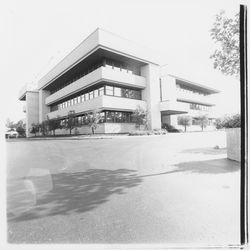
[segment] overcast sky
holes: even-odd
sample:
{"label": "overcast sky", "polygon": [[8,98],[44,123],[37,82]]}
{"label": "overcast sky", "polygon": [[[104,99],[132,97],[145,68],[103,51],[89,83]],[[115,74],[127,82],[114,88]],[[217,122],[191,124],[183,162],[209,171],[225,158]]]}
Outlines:
{"label": "overcast sky", "polygon": [[216,114],[233,113],[239,112],[240,100],[239,93],[239,81],[233,77],[223,76],[221,72],[213,69],[213,62],[209,57],[216,47],[210,37],[210,30],[215,19],[215,15],[224,9],[228,16],[232,16],[239,11],[239,4],[237,0],[216,1],[190,0],[181,1],[155,0],[126,0],[120,1],[104,0],[100,1],[70,0],[9,0],[4,2],[0,10],[1,36],[4,40],[1,67],[3,71],[2,86],[4,86],[5,118],[9,117],[12,120],[18,120],[25,117],[21,107],[26,103],[18,101],[18,92],[25,83],[36,82],[40,78],[61,59],[98,27],[102,28],[160,52],[164,56],[168,71],[181,77],[219,89],[223,92],[214,98],[217,105]]}

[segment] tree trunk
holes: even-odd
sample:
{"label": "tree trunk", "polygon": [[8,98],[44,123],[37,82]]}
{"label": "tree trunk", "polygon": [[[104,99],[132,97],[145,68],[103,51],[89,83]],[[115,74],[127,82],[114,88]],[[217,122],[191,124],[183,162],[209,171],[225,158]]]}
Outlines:
{"label": "tree trunk", "polygon": [[96,133],[95,132],[93,126],[92,129],[92,134]]}
{"label": "tree trunk", "polygon": [[53,130],[53,136],[55,136],[55,130]]}
{"label": "tree trunk", "polygon": [[72,129],[70,127],[70,134],[71,136],[71,131]]}

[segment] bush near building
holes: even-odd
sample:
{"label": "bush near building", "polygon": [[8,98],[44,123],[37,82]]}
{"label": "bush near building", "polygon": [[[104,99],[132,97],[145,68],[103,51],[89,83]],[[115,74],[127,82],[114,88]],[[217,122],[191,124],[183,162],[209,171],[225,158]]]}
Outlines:
{"label": "bush near building", "polygon": [[241,127],[241,118],[240,114],[236,114],[231,116],[226,116],[216,119],[215,123],[216,129],[229,128],[237,128]]}

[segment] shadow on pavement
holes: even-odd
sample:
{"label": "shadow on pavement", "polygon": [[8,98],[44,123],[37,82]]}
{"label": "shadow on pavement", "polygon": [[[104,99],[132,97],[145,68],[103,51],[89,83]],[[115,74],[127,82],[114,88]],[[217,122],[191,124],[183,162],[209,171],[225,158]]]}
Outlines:
{"label": "shadow on pavement", "polygon": [[[39,192],[35,192],[35,202],[31,201],[32,207],[24,213],[17,214],[9,213],[8,216],[8,221],[12,222],[25,221],[49,216],[60,215],[69,215],[73,213],[83,213],[91,210],[108,201],[111,195],[116,194],[124,194],[127,189],[135,187],[141,184],[144,178],[157,176],[176,173],[186,173],[190,174],[194,173],[199,174],[224,174],[239,171],[241,165],[237,162],[224,158],[224,159],[184,162],[172,166],[171,170],[166,172],[144,175],[138,175],[136,170],[124,169],[111,170],[103,169],[89,169],[83,172],[78,171],[72,172],[55,173],[51,175],[53,185],[51,190],[39,196]],[[28,179],[35,185],[43,182],[44,177],[38,176],[29,176]],[[23,190],[17,190],[16,195],[10,198],[16,200],[25,197]],[[20,197],[18,199],[18,193]]]}
{"label": "shadow on pavement", "polygon": [[[29,210],[19,215],[9,214],[7,219],[10,221],[21,221],[30,220],[43,217],[57,215],[68,215],[74,213],[82,213],[93,209],[103,203],[108,201],[110,196],[114,194],[123,194],[125,190],[139,185],[143,180],[135,174],[136,170],[122,169],[113,170],[97,169],[89,169],[84,172],[62,173],[52,174],[53,189],[40,197],[36,197],[36,204]],[[29,176],[28,178],[35,184],[40,182],[43,177],[35,176]],[[23,199],[21,195],[19,199]],[[15,200],[19,198],[16,196]]]}
{"label": "shadow on pavement", "polygon": [[240,163],[230,160],[226,158],[222,158],[224,159],[220,159],[201,161],[197,161],[183,162],[178,164],[172,165],[176,168],[175,169],[165,172],[154,174],[140,176],[141,178],[160,175],[177,173],[184,172],[188,173],[207,174],[222,174],[239,171],[240,169]]}

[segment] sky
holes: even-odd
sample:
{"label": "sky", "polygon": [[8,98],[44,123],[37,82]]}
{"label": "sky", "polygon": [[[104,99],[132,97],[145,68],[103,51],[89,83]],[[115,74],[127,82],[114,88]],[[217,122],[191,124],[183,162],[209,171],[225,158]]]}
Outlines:
{"label": "sky", "polygon": [[216,106],[214,113],[218,116],[223,114],[238,113],[240,109],[240,85],[239,80],[231,76],[224,76],[220,71],[213,69],[213,62],[209,57],[214,51],[216,46],[210,36],[210,33],[216,14],[225,9],[227,16],[232,17],[239,11],[239,1],[225,0],[208,1],[200,0],[173,1],[167,0],[107,0],[103,1],[99,0],[59,0],[9,0],[1,2],[0,15],[0,30],[3,44],[1,56],[2,84],[5,90],[2,94],[4,119],[9,118],[15,122],[25,117],[22,108],[25,103],[18,100],[18,92],[25,83],[35,83],[58,62],[79,44],[85,38],[98,27],[102,28],[149,48],[159,53],[165,58],[166,70],[170,73],[186,79],[218,89],[222,92],[213,98]]}

